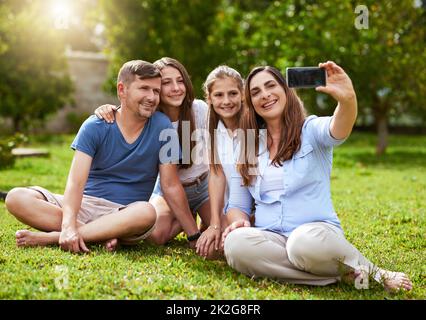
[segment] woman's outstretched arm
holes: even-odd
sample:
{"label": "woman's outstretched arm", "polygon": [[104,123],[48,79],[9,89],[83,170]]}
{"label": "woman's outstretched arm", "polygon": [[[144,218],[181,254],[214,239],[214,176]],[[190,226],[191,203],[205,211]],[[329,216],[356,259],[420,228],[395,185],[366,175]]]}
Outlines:
{"label": "woman's outstretched arm", "polygon": [[357,115],[357,98],[350,78],[340,66],[331,61],[327,61],[326,63],[320,63],[319,66],[325,68],[327,73],[327,83],[325,87],[323,86],[317,87],[316,90],[330,95],[339,103],[335,110],[330,126],[330,133],[334,138],[339,140],[347,138],[350,134],[355,123]]}

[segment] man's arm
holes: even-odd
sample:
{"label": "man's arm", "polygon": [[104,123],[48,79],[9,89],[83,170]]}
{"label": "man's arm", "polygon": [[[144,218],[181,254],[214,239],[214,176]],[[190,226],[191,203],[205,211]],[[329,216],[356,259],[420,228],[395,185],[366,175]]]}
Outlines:
{"label": "man's arm", "polygon": [[77,215],[81,206],[84,188],[87,180],[92,161],[92,157],[80,151],[76,150],[74,156],[68,178],[64,195],[64,199],[62,225],[59,243],[62,249],[69,251],[76,252],[84,251],[85,252],[89,251],[78,232],[77,219]]}
{"label": "man's arm", "polygon": [[[177,171],[177,166],[174,164],[162,164],[159,166],[161,187],[166,201],[182,227],[185,233],[189,236],[193,235],[199,232],[197,225],[191,213],[185,192],[181,184]],[[194,243],[190,245],[195,247],[195,240]]]}

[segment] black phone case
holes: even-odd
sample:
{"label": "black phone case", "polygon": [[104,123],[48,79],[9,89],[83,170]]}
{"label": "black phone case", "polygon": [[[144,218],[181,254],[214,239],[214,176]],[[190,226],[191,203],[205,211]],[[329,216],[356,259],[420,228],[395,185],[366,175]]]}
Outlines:
{"label": "black phone case", "polygon": [[316,67],[292,67],[286,69],[286,77],[287,85],[291,88],[314,88],[320,86],[326,86],[326,72],[324,68]]}

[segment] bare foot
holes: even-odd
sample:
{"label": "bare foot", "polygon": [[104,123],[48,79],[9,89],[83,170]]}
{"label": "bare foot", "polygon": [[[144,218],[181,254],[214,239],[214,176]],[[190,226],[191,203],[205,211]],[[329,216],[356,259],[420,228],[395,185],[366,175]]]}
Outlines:
{"label": "bare foot", "polygon": [[408,276],[403,273],[399,272],[394,272],[385,270],[381,270],[379,271],[382,281],[382,283],[385,289],[391,291],[398,291],[401,289],[408,291],[412,290],[413,285],[411,281],[408,277]]}
{"label": "bare foot", "polygon": [[114,238],[115,239],[113,239],[106,241],[105,246],[106,250],[110,252],[112,252],[116,250],[118,246],[118,240]]}
{"label": "bare foot", "polygon": [[53,244],[58,243],[58,238],[55,232],[45,233],[47,232],[34,232],[27,230],[18,230],[15,235],[16,237],[16,243],[18,247],[26,247],[41,246],[45,246]]}

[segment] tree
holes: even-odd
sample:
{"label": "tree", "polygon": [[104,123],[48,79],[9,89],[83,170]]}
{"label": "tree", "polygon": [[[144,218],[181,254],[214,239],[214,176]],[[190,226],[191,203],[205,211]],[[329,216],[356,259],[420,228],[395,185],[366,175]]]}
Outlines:
{"label": "tree", "polygon": [[[244,77],[253,66],[267,64],[276,66],[283,70],[290,66],[311,66],[327,60],[334,60],[346,70],[353,81],[359,101],[359,111],[358,124],[375,124],[378,133],[377,154],[383,153],[387,147],[388,125],[389,119],[408,114],[424,122],[426,106],[424,102],[426,93],[425,7],[411,0],[377,2],[372,0],[363,1],[364,9],[368,10],[368,24],[365,29],[357,27],[356,21],[367,22],[361,15],[363,11],[356,10],[358,3],[353,0],[290,0],[286,1],[244,0],[187,1],[179,0],[132,0],[118,1],[100,0],[109,44],[108,51],[113,61],[109,86],[111,92],[115,92],[115,79],[118,69],[125,60],[136,59],[153,61],[162,56],[171,56],[180,60],[192,75],[195,89],[200,94],[201,85],[210,70],[220,64],[227,64],[239,70]],[[331,114],[335,107],[335,102],[327,96],[311,90],[299,90],[308,110],[319,115]]]}
{"label": "tree", "polygon": [[48,114],[52,113],[63,107],[69,101],[72,90],[72,84],[67,72],[66,61],[64,55],[64,46],[58,31],[54,29],[52,22],[45,18],[43,6],[45,2],[35,2],[27,0],[10,0],[1,2],[0,7],[0,62],[0,116],[12,118],[15,131],[20,131],[28,126],[34,120],[44,120]]}
{"label": "tree", "polygon": [[197,94],[201,94],[201,86],[206,76],[216,61],[215,58],[214,47],[209,47],[207,40],[214,22],[218,5],[221,4],[219,0],[206,1],[202,0],[185,1],[179,0],[153,0],[149,1],[141,0],[101,0],[102,22],[105,26],[108,45],[107,52],[112,60],[110,71],[109,92],[116,93],[115,82],[117,71],[126,60],[140,59],[152,62],[164,56],[169,56],[177,59],[184,64],[191,76]]}
{"label": "tree", "polygon": [[[411,0],[395,1],[363,1],[369,13],[368,29],[356,29],[354,23],[358,16],[355,12],[356,1],[325,0],[320,2],[311,0],[269,1],[269,6],[261,12],[247,7],[242,8],[240,1],[227,1],[227,6],[222,9],[224,14],[217,16],[216,29],[210,40],[218,45],[228,56],[226,63],[236,66],[246,73],[255,65],[266,64],[274,65],[283,70],[289,66],[301,66],[316,65],[319,61],[333,60],[342,65],[351,77],[355,86],[359,103],[359,123],[366,123],[371,117],[377,128],[378,137],[377,150],[378,155],[386,151],[389,116],[397,117],[403,114],[420,115],[424,120],[426,91],[425,10]],[[300,91],[309,110],[318,114],[329,114],[335,106],[327,96],[317,94],[312,91]]]}

